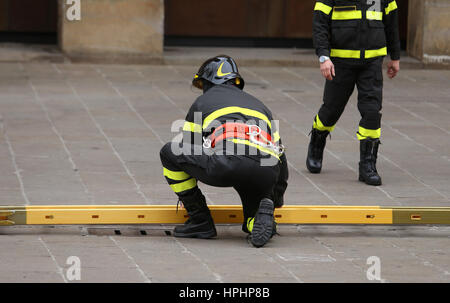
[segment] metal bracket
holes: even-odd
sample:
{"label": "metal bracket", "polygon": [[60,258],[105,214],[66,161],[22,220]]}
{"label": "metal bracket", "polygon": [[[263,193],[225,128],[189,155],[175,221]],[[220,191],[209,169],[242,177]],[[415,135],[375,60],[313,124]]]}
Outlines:
{"label": "metal bracket", "polygon": [[11,216],[15,214],[15,211],[13,210],[9,210],[3,211],[4,210],[0,211],[0,226],[6,226],[15,225],[15,222],[11,220],[9,220]]}

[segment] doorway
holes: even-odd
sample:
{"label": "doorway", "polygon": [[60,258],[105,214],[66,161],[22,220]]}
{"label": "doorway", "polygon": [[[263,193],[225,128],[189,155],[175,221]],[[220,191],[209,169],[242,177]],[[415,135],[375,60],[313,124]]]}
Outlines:
{"label": "doorway", "polygon": [[[246,47],[291,47],[312,48],[312,26],[313,10],[316,0],[229,0],[225,1],[213,0],[165,0],[165,46],[211,46]],[[400,16],[400,32],[403,49],[406,45],[408,9],[408,0],[397,0]]]}
{"label": "doorway", "polygon": [[0,42],[9,42],[39,44],[57,44],[57,9],[58,1],[54,0],[0,0]]}

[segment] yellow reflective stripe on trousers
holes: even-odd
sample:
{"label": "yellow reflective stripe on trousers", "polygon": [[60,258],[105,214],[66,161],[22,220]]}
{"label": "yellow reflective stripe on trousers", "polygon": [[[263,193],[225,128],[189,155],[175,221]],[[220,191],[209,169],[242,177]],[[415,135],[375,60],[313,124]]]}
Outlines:
{"label": "yellow reflective stripe on trousers", "polygon": [[330,56],[333,57],[346,58],[350,58],[359,59],[361,56],[361,52],[358,50],[353,50],[335,49],[331,49],[331,51]]}
{"label": "yellow reflective stripe on trousers", "polygon": [[327,15],[329,15],[332,9],[332,7],[320,2],[316,2],[316,4],[314,8],[315,11],[321,11]]}
{"label": "yellow reflective stripe on trousers", "polygon": [[335,126],[325,126],[320,120],[318,115],[317,115],[315,120],[313,124],[313,128],[314,128],[320,131],[327,131],[332,132],[334,130]]}
{"label": "yellow reflective stripe on trousers", "polygon": [[380,56],[386,56],[387,54],[387,47],[385,47],[375,50],[366,50],[365,53],[365,59],[372,58]]}
{"label": "yellow reflective stripe on trousers", "polygon": [[189,179],[191,176],[186,173],[182,171],[172,171],[163,167],[163,172],[164,176],[172,180],[176,181],[180,181]]}
{"label": "yellow reflective stripe on trousers", "polygon": [[198,133],[202,133],[202,126],[198,124],[196,124],[192,122],[185,121],[183,128],[183,131],[193,132]]}
{"label": "yellow reflective stripe on trousers", "polygon": [[179,193],[193,188],[197,186],[197,180],[193,178],[192,178],[188,180],[180,183],[175,184],[171,184],[170,186],[175,193]]}
{"label": "yellow reflective stripe on trousers", "polygon": [[230,140],[236,144],[243,144],[256,148],[261,151],[265,153],[269,154],[280,160],[279,156],[273,151],[270,149],[269,148],[265,148],[257,144],[250,142],[246,140],[240,139],[227,139]]}
{"label": "yellow reflective stripe on trousers", "polygon": [[203,123],[203,129],[206,129],[212,121],[222,116],[233,113],[240,113],[246,116],[249,116],[258,118],[261,120],[265,121],[269,127],[270,128],[272,127],[270,121],[266,115],[262,113],[255,110],[239,107],[234,106],[232,107],[226,107],[215,111],[206,117]]}
{"label": "yellow reflective stripe on trousers", "polygon": [[364,128],[360,126],[359,129],[359,131],[357,133],[357,137],[359,140],[363,140],[368,138],[372,138],[377,139],[375,138],[380,138],[381,134],[381,128],[374,130]]}
{"label": "yellow reflective stripe on trousers", "polygon": [[350,11],[338,11],[334,10],[332,14],[332,20],[347,20],[358,19],[362,19],[362,13],[363,12],[354,10]]}
{"label": "yellow reflective stripe on trousers", "polygon": [[383,17],[383,13],[382,12],[374,11],[367,11],[366,14],[366,18],[369,20],[377,20],[382,21]]}
{"label": "yellow reflective stripe on trousers", "polygon": [[397,9],[398,7],[396,2],[395,0],[391,2],[390,2],[388,6],[385,10],[386,15],[387,15],[391,12]]}
{"label": "yellow reflective stripe on trousers", "polygon": [[250,232],[252,232],[254,223],[254,219],[256,218],[252,217],[250,218],[248,218],[247,221],[247,230]]}

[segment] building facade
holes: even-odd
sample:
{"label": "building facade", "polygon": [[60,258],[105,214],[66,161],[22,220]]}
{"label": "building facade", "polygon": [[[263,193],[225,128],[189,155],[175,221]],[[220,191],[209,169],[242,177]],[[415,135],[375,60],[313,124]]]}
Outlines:
{"label": "building facade", "polygon": [[[157,60],[164,55],[164,45],[207,45],[212,42],[217,45],[242,46],[311,46],[312,14],[315,0],[229,0],[225,1],[211,0],[0,0],[0,33],[3,38],[22,36],[37,42],[52,38],[70,58],[127,58],[131,61],[136,60]],[[396,0],[399,6],[401,39],[409,55],[418,59],[425,63],[439,63],[448,64],[450,60],[450,0]]]}

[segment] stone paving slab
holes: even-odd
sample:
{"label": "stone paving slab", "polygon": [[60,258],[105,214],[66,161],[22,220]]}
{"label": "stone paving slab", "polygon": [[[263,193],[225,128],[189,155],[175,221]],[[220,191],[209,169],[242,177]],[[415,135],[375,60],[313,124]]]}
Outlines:
{"label": "stone paving slab", "polygon": [[[191,79],[198,67],[187,65],[121,65],[26,62],[2,62],[0,66],[0,163],[3,173],[0,177],[0,205],[79,204],[174,204],[177,200],[162,176],[158,150],[175,135],[170,128],[175,120],[183,119],[191,104],[201,94],[191,87]],[[450,229],[445,226],[280,226],[280,234],[263,249],[252,249],[238,226],[219,226],[217,240],[174,239],[163,232],[173,227],[57,227],[0,227],[0,262],[2,266],[0,282],[69,282],[67,257],[80,257],[82,282],[367,282],[367,257],[380,257],[382,282],[450,282]],[[273,110],[275,118],[279,120],[283,143],[287,146],[290,174],[289,187],[285,198],[286,204],[333,205],[450,206],[450,124],[447,118],[450,108],[449,70],[402,70],[397,79],[385,81],[382,133],[379,168],[384,184],[380,187],[369,187],[357,181],[359,149],[355,134],[360,117],[356,105],[356,92],[352,97],[327,146],[321,175],[311,175],[304,166],[312,120],[321,103],[323,80],[317,68],[254,66],[247,65],[240,70],[246,81],[246,91],[259,98]],[[201,185],[209,204],[240,204],[238,195],[231,189]]]}
{"label": "stone paving slab", "polygon": [[[450,243],[450,228],[443,227],[341,226],[280,226],[280,236],[275,237],[264,249],[254,249],[247,242],[239,227],[220,225],[218,229],[218,238],[213,240],[179,239],[166,235],[163,231],[171,227],[156,229],[140,227],[148,232],[143,236],[133,227],[122,227],[123,235],[116,235],[111,227],[100,231],[90,230],[89,235],[82,236],[76,227],[45,228],[13,227],[0,229],[0,239],[3,245],[0,260],[4,267],[1,282],[138,282],[157,283],[164,282],[217,283],[276,282],[299,283],[326,282],[377,282],[367,280],[366,273],[369,268],[366,260],[372,256],[380,257],[382,282],[450,282],[450,265],[448,261],[448,247]],[[81,281],[71,281],[67,275],[71,265],[66,262],[70,256],[78,256],[81,266]]]}

